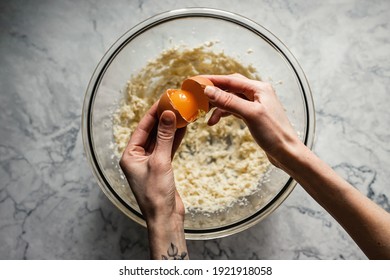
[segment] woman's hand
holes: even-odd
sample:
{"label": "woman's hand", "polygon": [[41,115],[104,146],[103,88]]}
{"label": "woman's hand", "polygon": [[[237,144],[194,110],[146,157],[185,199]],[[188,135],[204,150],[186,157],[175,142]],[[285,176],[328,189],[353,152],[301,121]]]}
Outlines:
{"label": "woman's hand", "polygon": [[390,214],[365,196],[343,179],[299,140],[286,115],[283,108],[271,86],[263,82],[250,80],[240,75],[235,74],[227,76],[206,76],[218,87],[206,87],[205,93],[210,99],[210,103],[217,108],[209,119],[210,126],[216,124],[223,115],[233,114],[243,119],[246,123],[256,141],[264,150],[273,164],[283,169],[292,177],[321,205],[340,223],[369,258],[380,259],[390,259]]}
{"label": "woman's hand", "polygon": [[155,259],[168,258],[187,258],[186,246],[184,236],[184,217],[185,211],[183,203],[176,189],[175,184],[171,161],[185,133],[185,129],[180,129],[176,131],[176,121],[175,114],[170,111],[164,111],[159,121],[157,115],[157,102],[151,108],[145,115],[132,135],[124,152],[120,161],[120,165],[134,194],[148,227],[151,252],[151,257]]}
{"label": "woman's hand", "polygon": [[281,159],[284,158],[285,150],[299,141],[297,134],[291,125],[287,117],[283,107],[277,97],[274,90],[270,84],[259,81],[251,80],[239,74],[231,75],[211,75],[205,76],[213,82],[215,87],[206,86],[205,93],[209,98],[212,105],[217,107],[209,119],[208,124],[213,125],[217,123],[221,117],[232,114],[244,120],[257,143],[263,148],[271,162],[276,166],[281,167]]}

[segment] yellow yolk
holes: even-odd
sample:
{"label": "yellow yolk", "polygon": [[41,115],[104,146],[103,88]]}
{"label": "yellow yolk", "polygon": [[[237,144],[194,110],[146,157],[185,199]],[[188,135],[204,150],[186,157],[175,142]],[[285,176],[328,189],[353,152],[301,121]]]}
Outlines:
{"label": "yellow yolk", "polygon": [[179,111],[180,115],[188,122],[192,122],[193,121],[197,118],[199,109],[197,100],[196,100],[195,96],[191,93],[183,90],[169,89],[168,91],[167,89],[167,94],[174,108]]}
{"label": "yellow yolk", "polygon": [[209,102],[208,98],[204,93],[204,89],[206,85],[213,85],[211,81],[203,77],[195,76],[184,81],[182,85],[181,89],[169,89],[161,96],[158,106],[158,114],[160,118],[163,111],[170,110],[174,112],[176,116],[176,124],[177,128],[183,127],[196,120],[199,116],[203,115],[209,111]]}

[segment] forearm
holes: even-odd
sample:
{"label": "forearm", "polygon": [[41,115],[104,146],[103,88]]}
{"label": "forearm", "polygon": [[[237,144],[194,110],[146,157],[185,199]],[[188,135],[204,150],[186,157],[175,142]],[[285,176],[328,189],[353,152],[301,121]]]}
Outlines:
{"label": "forearm", "polygon": [[184,231],[184,223],[180,217],[176,219],[149,221],[147,224],[148,228],[148,232],[150,251],[150,255],[151,259],[189,259],[188,255]]}
{"label": "forearm", "polygon": [[292,145],[286,150],[286,154],[281,163],[283,169],[291,176],[321,205],[339,222],[369,258],[376,258],[385,259],[390,258],[390,214],[381,208],[340,177],[337,173],[300,142]]}

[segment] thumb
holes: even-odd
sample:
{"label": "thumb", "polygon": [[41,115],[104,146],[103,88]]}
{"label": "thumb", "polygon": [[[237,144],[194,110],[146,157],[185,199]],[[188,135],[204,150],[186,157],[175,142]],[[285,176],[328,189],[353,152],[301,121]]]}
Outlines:
{"label": "thumb", "polygon": [[176,119],[175,114],[171,111],[164,111],[161,115],[160,120],[158,125],[156,145],[154,150],[157,156],[163,159],[163,160],[167,160],[171,161],[171,156],[174,139],[176,128]]}
{"label": "thumb", "polygon": [[247,112],[250,105],[247,100],[245,100],[235,94],[226,92],[216,87],[210,86],[206,86],[204,92],[208,97],[211,104],[223,110],[231,113],[245,118]]}

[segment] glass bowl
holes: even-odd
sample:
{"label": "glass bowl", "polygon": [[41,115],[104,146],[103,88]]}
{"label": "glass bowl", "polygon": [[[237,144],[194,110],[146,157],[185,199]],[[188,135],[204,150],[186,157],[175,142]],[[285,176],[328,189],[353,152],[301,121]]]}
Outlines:
{"label": "glass bowl", "polygon": [[[289,117],[302,141],[311,148],[314,136],[315,120],[313,101],[308,82],[301,67],[286,46],[268,30],[253,21],[233,13],[209,8],[187,8],[162,13],[142,22],[127,32],[115,42],[102,58],[92,76],[85,95],[82,116],[82,127],[83,141],[86,155],[101,188],[114,205],[129,217],[138,223],[145,226],[146,224],[128,185],[118,165],[118,161],[110,147],[113,141],[112,126],[112,116],[120,101],[124,96],[123,92],[130,77],[135,74],[150,60],[156,58],[163,50],[171,48],[176,45],[198,46],[207,42],[219,42],[210,47],[214,51],[223,52],[227,55],[238,58],[244,65],[254,65],[263,79],[272,83]],[[283,202],[296,185],[295,181],[282,171],[271,166],[268,172],[269,179],[261,183],[261,191],[248,198],[248,204],[235,206],[222,213],[187,213],[185,221],[186,239],[208,239],[226,236],[245,230],[265,218]]]}

